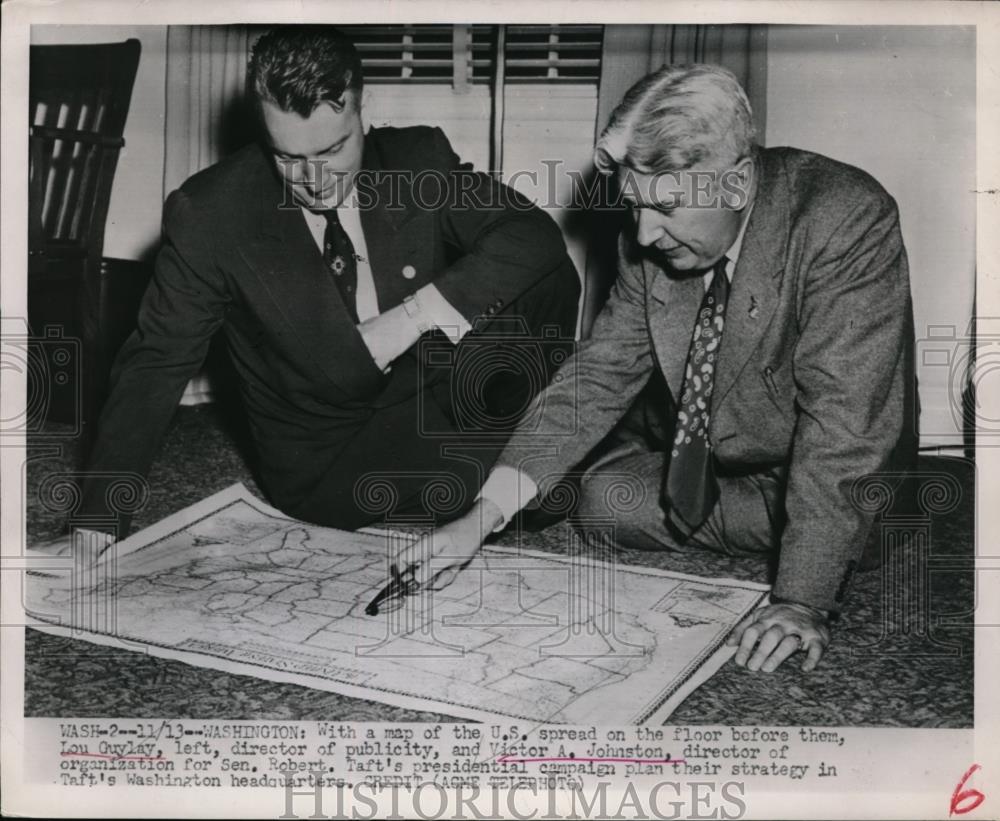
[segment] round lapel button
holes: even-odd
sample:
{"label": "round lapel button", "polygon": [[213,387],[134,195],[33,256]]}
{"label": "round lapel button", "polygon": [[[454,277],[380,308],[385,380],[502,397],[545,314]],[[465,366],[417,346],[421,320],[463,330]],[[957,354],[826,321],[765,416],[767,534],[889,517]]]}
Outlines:
{"label": "round lapel button", "polygon": [[407,265],[403,267],[401,272],[404,277],[408,279],[413,279],[416,275],[416,269],[411,265]]}

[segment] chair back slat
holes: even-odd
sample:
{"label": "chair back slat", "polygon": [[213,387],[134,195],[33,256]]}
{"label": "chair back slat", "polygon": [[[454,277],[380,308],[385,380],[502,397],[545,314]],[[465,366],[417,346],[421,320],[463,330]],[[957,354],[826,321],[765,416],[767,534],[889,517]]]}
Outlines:
{"label": "chair back slat", "polygon": [[110,200],[111,185],[116,165],[140,52],[138,40],[130,40],[125,43],[31,47],[30,85],[31,144],[30,161],[31,237],[35,254],[57,250],[62,253],[75,248],[77,253],[100,256],[103,246],[104,224]]}
{"label": "chair back slat", "polygon": [[[75,341],[73,349],[79,358],[68,371],[50,371],[37,388],[47,401],[42,416],[54,421],[79,425],[84,435],[83,453],[106,389],[113,349],[118,296],[112,292],[103,255],[105,222],[140,54],[139,40],[111,44],[35,46],[30,47],[29,88],[29,203],[28,312],[31,331],[46,343],[57,337]],[[46,344],[32,341],[33,350],[44,356]]]}

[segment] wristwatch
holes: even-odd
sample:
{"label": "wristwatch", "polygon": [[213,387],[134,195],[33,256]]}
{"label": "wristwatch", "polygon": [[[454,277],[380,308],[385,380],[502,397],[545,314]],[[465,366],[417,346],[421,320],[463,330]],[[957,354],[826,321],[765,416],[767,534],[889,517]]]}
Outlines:
{"label": "wristwatch", "polygon": [[418,330],[422,334],[431,330],[434,325],[428,321],[425,315],[415,292],[405,297],[402,304],[408,317],[414,321]]}

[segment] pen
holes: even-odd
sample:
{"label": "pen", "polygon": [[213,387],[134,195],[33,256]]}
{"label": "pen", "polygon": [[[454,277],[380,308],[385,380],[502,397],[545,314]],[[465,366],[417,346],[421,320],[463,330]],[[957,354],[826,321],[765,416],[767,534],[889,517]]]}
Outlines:
{"label": "pen", "polygon": [[[373,616],[377,615],[379,611],[379,605],[385,600],[393,597],[406,595],[409,591],[409,586],[413,581],[418,565],[414,564],[407,568],[401,575],[393,564],[391,569],[392,579],[365,608],[366,615]],[[410,579],[404,579],[408,574]]]}

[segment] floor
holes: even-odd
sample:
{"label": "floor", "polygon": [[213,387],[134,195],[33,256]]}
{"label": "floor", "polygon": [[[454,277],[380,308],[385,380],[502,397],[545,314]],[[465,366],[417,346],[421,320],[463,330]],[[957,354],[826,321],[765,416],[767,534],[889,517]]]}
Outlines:
{"label": "floor", "polygon": [[[973,725],[973,638],[974,578],[972,573],[975,469],[970,462],[957,458],[921,457],[920,479],[932,487],[936,477],[960,489],[960,498],[954,510],[896,524],[909,532],[930,526],[929,562],[917,564],[918,573],[900,574],[900,564],[858,575],[828,651],[818,669],[808,675],[787,664],[772,674],[750,673],[729,663],[674,712],[670,724],[782,725],[967,728]],[[27,630],[25,656],[25,716],[301,720],[442,721],[453,717],[395,708],[316,690],[223,673]],[[136,517],[135,527],[143,527],[238,481],[259,494],[239,447],[215,405],[179,410],[149,478],[154,491],[146,508]],[[51,473],[71,469],[73,448],[50,438],[30,443],[27,473],[27,531],[29,542],[58,534],[64,522],[36,497],[42,480]],[[703,553],[671,554],[621,551],[619,561],[704,576],[724,576],[768,582],[768,563],[752,559],[734,560]],[[564,521],[523,537],[525,547],[564,552],[568,537]],[[505,534],[498,543],[512,543],[514,536]],[[910,611],[899,604],[904,599],[914,604]]]}

